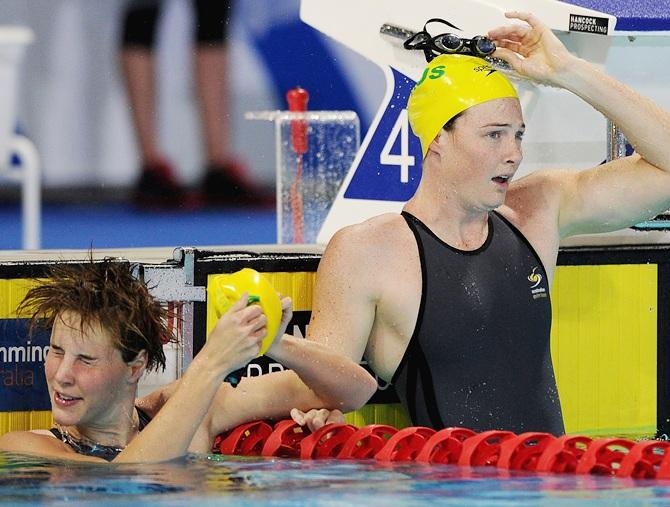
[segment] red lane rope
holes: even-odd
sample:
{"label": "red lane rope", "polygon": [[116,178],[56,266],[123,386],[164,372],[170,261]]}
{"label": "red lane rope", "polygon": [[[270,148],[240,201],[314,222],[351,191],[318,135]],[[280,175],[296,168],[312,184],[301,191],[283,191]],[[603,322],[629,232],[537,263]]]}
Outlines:
{"label": "red lane rope", "polygon": [[291,420],[283,420],[273,424],[263,421],[255,421],[241,425],[217,437],[213,451],[228,455],[267,456],[309,459],[373,459],[384,462],[393,461],[413,461],[425,463],[456,464],[463,466],[493,466],[504,469],[557,473],[592,474],[637,478],[670,479],[670,442],[652,440],[639,442],[618,438],[591,439],[585,436],[566,435],[557,437],[547,433],[529,432],[517,435],[513,432],[496,430],[477,433],[469,429],[456,427],[437,431],[424,427],[410,427],[399,430],[391,426],[375,424],[360,428],[347,424],[329,424],[312,433]]}

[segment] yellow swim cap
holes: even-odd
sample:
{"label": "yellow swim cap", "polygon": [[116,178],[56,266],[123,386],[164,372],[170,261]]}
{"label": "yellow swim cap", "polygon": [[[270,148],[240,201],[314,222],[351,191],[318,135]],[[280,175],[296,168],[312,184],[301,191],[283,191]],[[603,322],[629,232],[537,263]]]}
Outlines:
{"label": "yellow swim cap", "polygon": [[210,277],[207,288],[208,298],[213,306],[218,320],[241,296],[246,291],[249,296],[249,304],[257,303],[261,306],[267,319],[267,333],[263,340],[259,355],[263,355],[269,349],[280,326],[282,315],[282,308],[279,296],[267,278],[260,273],[250,268],[245,268],[234,273],[214,275]]}
{"label": "yellow swim cap", "polygon": [[513,97],[518,98],[516,90],[506,77],[481,58],[460,54],[456,55],[441,55],[433,59],[426,68],[420,80],[413,89],[408,101],[407,109],[410,124],[414,133],[418,136],[421,142],[423,158],[425,157],[431,143],[446,123],[456,115],[475,105],[495,99]]}

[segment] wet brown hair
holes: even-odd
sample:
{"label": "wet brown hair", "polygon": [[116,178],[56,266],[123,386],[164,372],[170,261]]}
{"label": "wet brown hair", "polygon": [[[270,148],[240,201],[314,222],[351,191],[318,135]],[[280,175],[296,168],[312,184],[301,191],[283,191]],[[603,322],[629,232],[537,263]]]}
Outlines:
{"label": "wet brown hair", "polygon": [[169,312],[154,299],[144,281],[132,276],[130,263],[111,259],[95,261],[91,257],[83,263],[54,265],[49,271],[46,279],[39,281],[37,286],[30,289],[17,308],[17,315],[30,317],[30,334],[37,327],[51,329],[56,319],[65,312],[72,312],[80,317],[82,333],[94,323],[99,323],[111,336],[115,347],[120,351],[125,362],[131,362],[142,349],[147,352],[147,370],[165,368],[164,343],[177,341],[168,324]]}

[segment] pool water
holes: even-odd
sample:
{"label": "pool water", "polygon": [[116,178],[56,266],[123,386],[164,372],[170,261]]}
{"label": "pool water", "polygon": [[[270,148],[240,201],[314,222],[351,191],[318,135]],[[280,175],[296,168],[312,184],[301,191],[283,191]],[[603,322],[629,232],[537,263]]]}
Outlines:
{"label": "pool water", "polygon": [[0,453],[0,503],[12,505],[29,504],[52,505],[106,505],[205,506],[209,505],[280,506],[341,506],[360,505],[407,506],[507,506],[530,505],[555,506],[583,505],[614,506],[645,506],[670,505],[670,481],[635,480],[588,475],[544,475],[522,472],[510,472],[490,467],[470,468],[451,465],[424,465],[413,463],[382,463],[375,461],[317,460],[305,461],[277,458],[246,458],[212,455],[192,455],[168,463],[133,465],[97,465],[46,461],[23,456]]}

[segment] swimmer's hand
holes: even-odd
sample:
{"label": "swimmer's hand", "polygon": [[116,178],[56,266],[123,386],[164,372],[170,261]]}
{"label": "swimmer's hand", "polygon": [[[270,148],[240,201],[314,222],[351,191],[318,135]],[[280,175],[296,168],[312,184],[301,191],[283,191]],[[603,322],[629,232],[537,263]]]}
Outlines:
{"label": "swimmer's hand", "polygon": [[528,26],[517,24],[506,25],[489,31],[488,37],[495,42],[497,48],[493,56],[501,58],[507,62],[522,76],[547,85],[558,85],[557,77],[569,68],[571,60],[575,58],[547,26],[531,13],[514,11],[505,13],[506,18],[517,19],[527,22]]}
{"label": "swimmer's hand", "polygon": [[225,374],[244,366],[258,355],[263,339],[267,332],[267,319],[259,305],[248,305],[249,294],[245,292],[217,322],[199,355],[204,355],[207,361],[211,361],[219,367],[225,368]]}
{"label": "swimmer's hand", "polygon": [[331,411],[327,409],[312,409],[305,413],[296,408],[293,408],[290,413],[291,416],[294,421],[301,426],[307,426],[312,433],[327,424],[336,423],[344,423],[345,419],[343,413],[336,409]]}
{"label": "swimmer's hand", "polygon": [[292,301],[290,297],[284,297],[280,295],[282,310],[282,316],[280,324],[271,346],[265,354],[273,358],[273,352],[276,352],[278,347],[280,346],[281,340],[293,315],[292,305]]}

